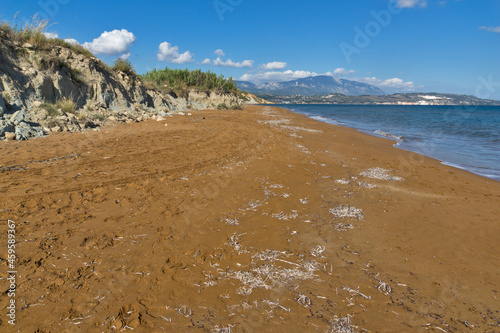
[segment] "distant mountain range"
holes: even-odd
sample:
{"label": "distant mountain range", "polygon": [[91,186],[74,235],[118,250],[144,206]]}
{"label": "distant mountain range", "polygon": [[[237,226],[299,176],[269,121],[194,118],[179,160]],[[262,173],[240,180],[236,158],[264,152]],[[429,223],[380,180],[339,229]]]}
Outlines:
{"label": "distant mountain range", "polygon": [[258,94],[258,97],[262,98],[270,102],[278,104],[369,104],[406,105],[485,105],[496,106],[500,105],[500,101],[496,100],[491,100],[481,99],[474,96],[468,95],[445,94],[439,93],[402,93],[387,95],[375,95],[349,96],[342,94],[335,93],[331,94],[310,96],[293,95],[287,96],[280,96],[272,94]]}
{"label": "distant mountain range", "polygon": [[270,94],[280,96],[288,96],[293,95],[310,96],[337,93],[354,96],[367,95],[385,95],[384,91],[375,86],[360,82],[343,79],[335,78],[331,76],[323,75],[319,75],[283,82],[269,82],[260,84],[256,84],[246,81],[236,81],[240,90],[256,94]]}

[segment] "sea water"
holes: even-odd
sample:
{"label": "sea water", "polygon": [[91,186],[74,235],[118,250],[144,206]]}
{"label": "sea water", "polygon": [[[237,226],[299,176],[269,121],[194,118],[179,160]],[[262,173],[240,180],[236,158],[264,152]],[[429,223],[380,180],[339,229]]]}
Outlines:
{"label": "sea water", "polygon": [[445,164],[466,170],[495,180],[500,181],[500,106],[407,106],[385,105],[277,105],[299,113],[301,113],[323,122],[355,128],[366,133],[395,140],[398,148],[408,150],[440,160]]}

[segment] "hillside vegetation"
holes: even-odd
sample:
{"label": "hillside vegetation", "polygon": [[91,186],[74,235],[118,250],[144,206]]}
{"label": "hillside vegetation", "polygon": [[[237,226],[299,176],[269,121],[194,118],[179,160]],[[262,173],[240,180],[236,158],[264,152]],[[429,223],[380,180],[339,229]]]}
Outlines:
{"label": "hillside vegetation", "polygon": [[238,89],[234,81],[230,78],[226,79],[223,75],[218,75],[209,71],[204,73],[200,69],[191,71],[187,69],[183,70],[166,68],[162,70],[155,69],[140,76],[144,83],[154,84],[156,88],[161,89],[169,88],[175,90],[181,90],[191,88],[213,91],[214,90],[220,93],[237,93]]}
{"label": "hillside vegetation", "polygon": [[0,22],[0,30],[4,32],[7,38],[17,43],[28,43],[40,50],[49,51],[54,47],[59,46],[67,48],[74,52],[85,56],[89,58],[94,56],[89,50],[78,44],[73,44],[58,38],[49,38],[44,34],[50,21],[39,19],[35,16],[32,20],[28,22],[21,28],[14,26],[7,22]]}

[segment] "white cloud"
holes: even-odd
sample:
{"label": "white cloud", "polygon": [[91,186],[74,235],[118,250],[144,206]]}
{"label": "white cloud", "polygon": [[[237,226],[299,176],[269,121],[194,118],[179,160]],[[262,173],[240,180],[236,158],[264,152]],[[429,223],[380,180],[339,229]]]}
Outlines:
{"label": "white cloud", "polygon": [[287,65],[287,63],[285,62],[281,62],[273,61],[275,62],[270,62],[262,65],[260,68],[266,70],[275,70],[284,69]]}
{"label": "white cloud", "polygon": [[479,29],[487,31],[492,32],[500,33],[500,26],[495,27],[491,27],[481,26]]}
{"label": "white cloud", "polygon": [[43,32],[44,36],[50,39],[54,39],[59,37],[60,36],[56,33],[52,32],[44,32],[44,34]]}
{"label": "white cloud", "polygon": [[219,56],[225,56],[225,54],[223,50],[221,49],[216,49],[218,50],[214,51],[214,55],[215,54]]}
{"label": "white cloud", "polygon": [[130,52],[125,54],[124,53],[121,57],[120,55],[120,59],[125,60],[126,60],[130,57],[131,53]]}
{"label": "white cloud", "polygon": [[80,44],[76,39],[68,38],[63,40],[70,44],[76,45],[80,45]]}
{"label": "white cloud", "polygon": [[351,69],[352,70],[347,70],[343,68],[338,68],[334,70],[333,74],[337,76],[345,76],[350,75],[355,73],[355,71]]}
{"label": "white cloud", "polygon": [[171,62],[176,63],[182,64],[191,62],[193,61],[192,56],[193,58],[193,54],[188,51],[187,51],[182,54],[180,54],[178,58],[171,61]]}
{"label": "white cloud", "polygon": [[222,60],[219,56],[216,60],[213,60],[213,65],[220,66],[232,67],[237,68],[249,67],[249,68],[253,66],[254,61],[252,60],[244,60],[241,62],[234,62],[230,59],[223,61]]}
{"label": "white cloud", "polygon": [[129,49],[132,44],[136,41],[135,35],[125,29],[120,30],[114,30],[110,32],[104,31],[101,36],[95,39],[91,43],[87,42],[82,45],[95,54],[102,54],[110,56],[129,53]]}
{"label": "white cloud", "polygon": [[394,1],[397,3],[397,7],[402,8],[413,8],[417,6],[422,7],[426,7],[427,5],[427,0],[391,0]]}
{"label": "white cloud", "polygon": [[270,81],[278,81],[276,82],[287,81],[303,78],[311,76],[316,76],[320,74],[308,71],[296,71],[288,70],[283,72],[275,71],[271,71],[254,74],[245,74],[241,76],[240,80],[245,81],[249,81],[259,83]]}
{"label": "white cloud", "polygon": [[195,55],[188,51],[181,54],[180,55],[178,46],[172,46],[169,42],[164,42],[159,45],[159,48],[157,56],[158,60],[181,64],[191,62],[193,61],[192,57]]}
{"label": "white cloud", "polygon": [[390,88],[406,90],[410,91],[415,89],[415,87],[414,83],[410,81],[406,82],[399,78],[395,78],[383,80],[379,79],[375,77],[364,77],[366,78],[356,79],[361,82],[362,82],[383,88]]}
{"label": "white cloud", "polygon": [[253,67],[254,60],[244,60],[240,62],[235,62],[230,59],[223,61],[220,56],[224,56],[224,53],[220,48],[213,53],[221,55],[214,60],[211,60],[208,58],[205,59],[200,63],[205,65],[212,64],[216,66],[220,66],[238,68],[245,68],[245,67],[249,68]]}

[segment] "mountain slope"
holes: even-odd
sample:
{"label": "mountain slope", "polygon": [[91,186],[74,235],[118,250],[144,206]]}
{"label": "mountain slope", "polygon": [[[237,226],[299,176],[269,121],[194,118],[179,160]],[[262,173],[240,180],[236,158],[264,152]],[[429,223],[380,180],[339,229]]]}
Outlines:
{"label": "mountain slope", "polygon": [[352,95],[356,96],[363,95],[384,95],[385,92],[374,86],[364,83],[350,80],[340,79],[325,75],[320,75],[282,82],[269,82],[257,85],[247,81],[237,81],[239,89],[258,94],[271,94],[280,96],[293,95],[302,95],[306,96],[321,95],[333,93],[340,93],[346,95]]}

